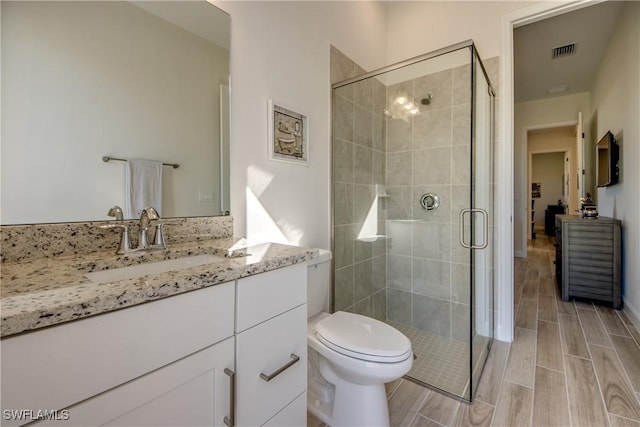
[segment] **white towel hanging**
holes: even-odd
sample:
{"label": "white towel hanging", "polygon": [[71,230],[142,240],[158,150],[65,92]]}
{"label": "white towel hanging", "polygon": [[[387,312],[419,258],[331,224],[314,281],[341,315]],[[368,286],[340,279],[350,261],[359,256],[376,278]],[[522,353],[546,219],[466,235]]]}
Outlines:
{"label": "white towel hanging", "polygon": [[125,219],[138,219],[143,208],[152,207],[161,215],[162,203],[162,163],[157,161],[142,159],[128,159],[125,168],[125,210],[124,208]]}

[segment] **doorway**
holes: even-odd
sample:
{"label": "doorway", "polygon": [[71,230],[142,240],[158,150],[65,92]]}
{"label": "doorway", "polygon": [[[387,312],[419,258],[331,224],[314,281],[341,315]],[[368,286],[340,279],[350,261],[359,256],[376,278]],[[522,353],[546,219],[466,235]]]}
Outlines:
{"label": "doorway", "polygon": [[577,209],[578,199],[577,195],[578,177],[578,148],[575,144],[575,125],[528,130],[526,135],[527,155],[527,179],[530,198],[528,217],[530,222],[527,231],[527,240],[531,240],[545,233],[545,211],[551,206],[561,205],[566,207],[568,212]]}

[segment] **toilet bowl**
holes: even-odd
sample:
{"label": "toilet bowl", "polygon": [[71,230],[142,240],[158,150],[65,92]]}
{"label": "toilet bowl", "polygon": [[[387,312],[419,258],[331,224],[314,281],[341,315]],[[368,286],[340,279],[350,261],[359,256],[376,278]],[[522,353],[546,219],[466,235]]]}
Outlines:
{"label": "toilet bowl", "polygon": [[308,307],[309,312],[307,340],[309,352],[308,411],[325,423],[334,427],[345,426],[389,426],[388,406],[384,384],[400,378],[411,369],[413,360],[410,340],[393,327],[370,317],[338,311],[332,315],[323,310],[328,305],[324,294],[328,294],[330,253],[322,251],[321,256],[309,265],[308,286]]}

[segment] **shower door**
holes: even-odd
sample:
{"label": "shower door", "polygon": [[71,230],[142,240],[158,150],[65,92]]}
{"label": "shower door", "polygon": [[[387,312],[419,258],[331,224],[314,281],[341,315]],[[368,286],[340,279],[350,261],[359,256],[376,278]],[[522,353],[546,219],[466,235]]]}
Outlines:
{"label": "shower door", "polygon": [[[333,308],[374,317],[395,327],[410,338],[416,358],[407,378],[467,400],[471,400],[490,347],[493,330],[493,145],[493,93],[472,43],[463,43],[333,85],[333,225],[334,277]],[[358,70],[345,56],[338,68]]]}
{"label": "shower door", "polygon": [[471,345],[470,388],[464,398],[471,400],[479,381],[481,372],[489,352],[494,330],[494,300],[493,296],[494,264],[494,192],[495,188],[494,171],[494,95],[485,71],[474,47],[472,47],[472,95],[473,101],[471,151],[471,209],[472,221],[471,264],[472,268],[471,281],[472,296],[471,303]]}

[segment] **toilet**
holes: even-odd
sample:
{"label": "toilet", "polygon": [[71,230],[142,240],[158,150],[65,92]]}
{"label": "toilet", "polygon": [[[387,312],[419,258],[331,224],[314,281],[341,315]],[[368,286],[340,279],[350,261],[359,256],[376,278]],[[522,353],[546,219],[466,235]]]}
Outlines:
{"label": "toilet", "polygon": [[390,426],[385,384],[403,376],[411,369],[413,361],[411,344],[408,338],[393,327],[370,317],[339,311],[333,314],[328,314],[331,255],[330,251],[320,250],[320,256],[308,262],[308,330],[307,334],[308,352],[308,380],[307,407],[309,412],[325,423],[333,427],[352,426]]}

